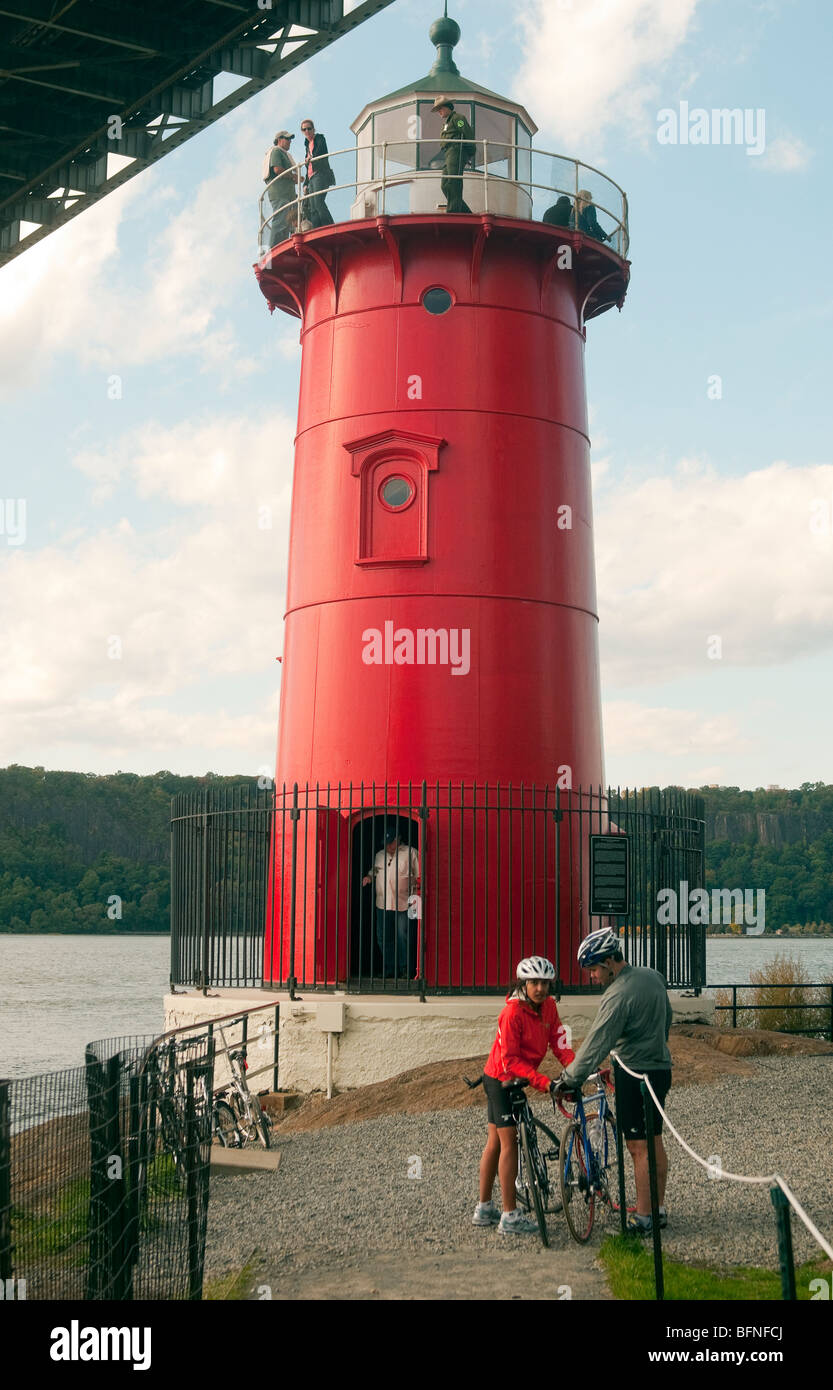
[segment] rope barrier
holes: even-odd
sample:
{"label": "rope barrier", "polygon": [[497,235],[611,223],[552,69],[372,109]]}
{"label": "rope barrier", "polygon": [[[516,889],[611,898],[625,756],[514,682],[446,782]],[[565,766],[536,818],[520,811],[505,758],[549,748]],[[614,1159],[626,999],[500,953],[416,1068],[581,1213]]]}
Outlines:
{"label": "rope barrier", "polygon": [[[829,1258],[833,1259],[833,1247],[818,1230],[784,1180],[777,1173],[766,1176],[754,1176],[742,1175],[726,1172],[721,1168],[718,1173],[720,1178],[753,1185],[778,1185],[799,1217]],[[632,1070],[626,1065],[615,1051],[611,1051],[611,1058],[628,1074],[634,1078],[644,1082],[658,1111],[677,1141],[690,1157],[712,1174],[715,1172],[714,1166],[695,1152],[680,1135],[673,1125],[655,1093],[647,1074],[641,1074]]]}

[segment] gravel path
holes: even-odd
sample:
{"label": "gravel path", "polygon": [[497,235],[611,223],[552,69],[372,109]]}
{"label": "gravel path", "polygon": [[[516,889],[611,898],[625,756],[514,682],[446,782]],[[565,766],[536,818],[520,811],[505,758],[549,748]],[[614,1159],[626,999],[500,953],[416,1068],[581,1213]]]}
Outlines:
{"label": "gravel path", "polygon": [[[476,1193],[477,1167],[485,1133],[485,1112],[469,1109],[392,1116],[276,1139],[283,1156],[277,1173],[212,1174],[205,1279],[224,1279],[250,1260],[254,1271],[249,1297],[257,1298],[257,1286],[270,1285],[273,1298],[564,1298],[566,1285],[574,1298],[609,1298],[595,1256],[604,1228],[598,1225],[588,1246],[582,1248],[570,1239],[563,1216],[550,1217],[551,1249],[545,1251],[536,1237],[511,1239],[470,1225]],[[829,1201],[833,1187],[833,1136],[826,1096],[833,1060],[823,1058],[755,1059],[755,1077],[671,1090],[669,1116],[695,1149],[707,1157],[718,1153],[725,1169],[751,1175],[779,1170],[824,1234],[830,1235]],[[669,1256],[690,1261],[776,1266],[775,1223],[768,1188],[713,1181],[670,1140],[671,1162],[667,1202],[671,1219],[663,1245]],[[793,1226],[796,1259],[812,1257],[816,1246],[796,1219]],[[535,1104],[546,1120],[548,1101]]]}

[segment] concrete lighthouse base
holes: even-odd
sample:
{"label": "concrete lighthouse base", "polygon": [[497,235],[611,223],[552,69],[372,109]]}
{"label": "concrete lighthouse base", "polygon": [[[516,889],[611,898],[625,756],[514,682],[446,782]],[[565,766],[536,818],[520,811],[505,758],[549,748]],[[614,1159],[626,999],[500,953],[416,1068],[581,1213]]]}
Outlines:
{"label": "concrete lighthouse base", "polygon": [[[429,999],[424,1003],[413,997],[347,994],[304,994],[292,1001],[287,992],[229,989],[209,992],[168,995],[165,999],[166,1028],[170,1029],[202,1023],[234,1012],[269,1004],[279,1004],[279,1082],[281,1090],[301,1092],[344,1091],[385,1080],[420,1065],[457,1058],[486,1056],[494,1039],[497,1019],[505,1000],[500,996],[462,996]],[[580,1039],[587,1033],[599,1007],[599,995],[569,995],[559,1000],[559,1013],[570,1038]],[[675,1023],[712,1023],[714,1009],[712,997],[671,993]],[[254,1015],[249,1044],[250,1073],[262,1072],[264,1085],[274,1042],[265,1028],[259,1031],[260,1021],[271,1017],[267,1011]]]}

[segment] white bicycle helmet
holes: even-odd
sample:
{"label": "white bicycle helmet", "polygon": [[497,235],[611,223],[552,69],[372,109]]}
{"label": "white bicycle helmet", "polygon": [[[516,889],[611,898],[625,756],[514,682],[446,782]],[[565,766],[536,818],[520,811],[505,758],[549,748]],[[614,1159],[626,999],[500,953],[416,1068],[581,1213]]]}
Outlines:
{"label": "white bicycle helmet", "polygon": [[577,959],[581,967],[586,968],[599,963],[619,949],[619,942],[616,934],[611,928],[603,928],[591,933],[581,942],[577,954]]}
{"label": "white bicycle helmet", "polygon": [[532,979],[549,980],[555,980],[555,969],[553,964],[546,958],[539,956],[531,956],[520,961],[517,966],[516,975],[519,980],[528,980]]}

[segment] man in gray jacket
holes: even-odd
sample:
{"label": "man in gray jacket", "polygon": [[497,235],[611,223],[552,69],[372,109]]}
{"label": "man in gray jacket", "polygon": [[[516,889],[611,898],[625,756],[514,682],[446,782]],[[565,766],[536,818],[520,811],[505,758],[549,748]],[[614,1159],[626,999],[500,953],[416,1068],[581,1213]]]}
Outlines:
{"label": "man in gray jacket", "polygon": [[[592,982],[607,989],[594,1023],[572,1063],[559,1077],[559,1090],[577,1090],[614,1047],[624,1064],[633,1071],[647,1074],[659,1102],[663,1105],[671,1083],[671,1057],[667,1042],[673,1012],[662,975],[652,969],[631,966],[625,962],[615,933],[607,928],[589,934],[578,949],[579,965],[589,970]],[[616,1118],[633,1160],[637,1193],[637,1213],[628,1223],[629,1230],[648,1235],[652,1230],[647,1140],[640,1081],[618,1067],[619,1111]],[[648,1100],[653,1108],[660,1226],[668,1224],[664,1203],[667,1174],[667,1157],[661,1134],[663,1120],[652,1100]]]}

